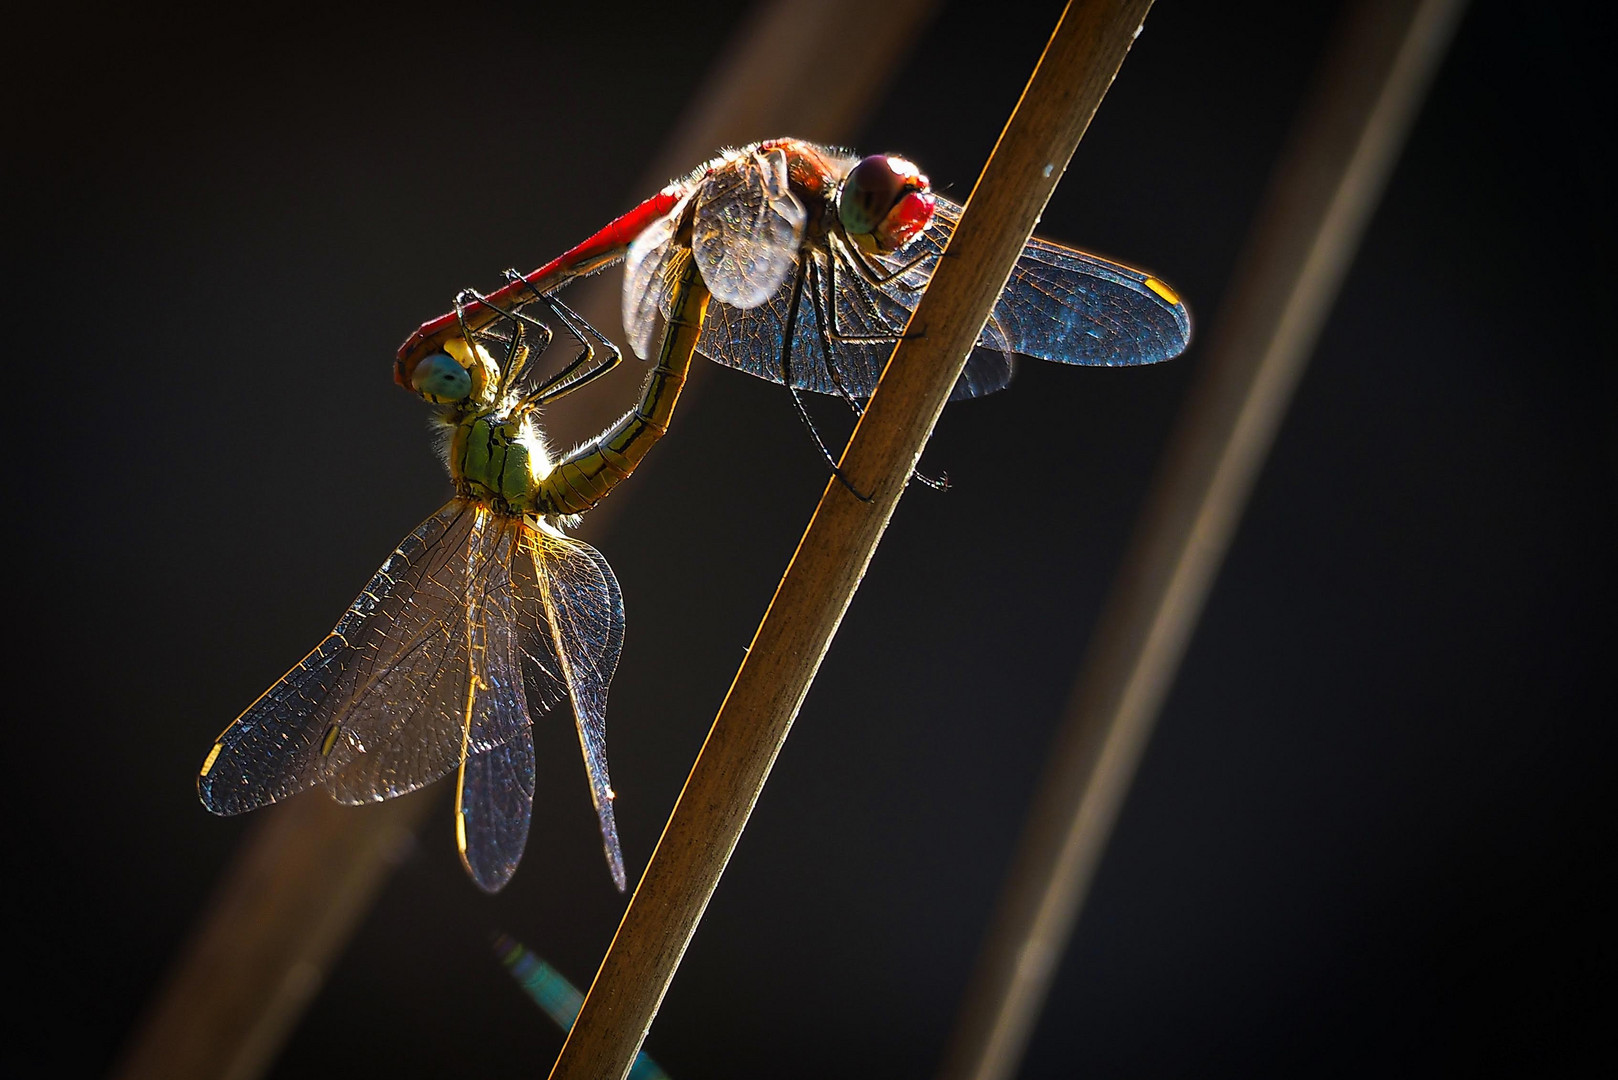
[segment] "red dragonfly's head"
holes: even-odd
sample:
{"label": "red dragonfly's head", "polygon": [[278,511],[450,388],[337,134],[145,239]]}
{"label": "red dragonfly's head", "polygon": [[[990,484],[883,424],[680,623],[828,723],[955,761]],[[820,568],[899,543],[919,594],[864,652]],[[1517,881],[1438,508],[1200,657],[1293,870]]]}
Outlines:
{"label": "red dragonfly's head", "polygon": [[836,196],[839,221],[852,239],[881,253],[896,251],[916,236],[932,219],[936,203],[927,178],[910,160],[894,155],[873,155],[862,159],[843,179]]}

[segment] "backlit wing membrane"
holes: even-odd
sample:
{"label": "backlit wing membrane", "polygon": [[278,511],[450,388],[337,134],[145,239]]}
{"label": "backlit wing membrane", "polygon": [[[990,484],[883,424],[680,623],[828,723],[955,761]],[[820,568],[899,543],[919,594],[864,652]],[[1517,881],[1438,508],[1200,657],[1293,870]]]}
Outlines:
{"label": "backlit wing membrane", "polygon": [[[1035,237],[1025,246],[978,344],[1038,359],[1091,366],[1117,366],[1153,363],[1178,355],[1189,343],[1191,327],[1187,308],[1156,291],[1147,282],[1156,280],[1140,271]],[[959,205],[939,197],[934,218],[917,241],[941,251],[963,210]],[[913,248],[907,248],[900,256],[914,258]]]}
{"label": "backlit wing membrane", "polygon": [[[711,305],[697,350],[719,363],[815,392],[867,398],[933,271],[962,211],[960,206],[939,197],[933,219],[917,238],[898,252],[872,259],[888,279],[877,285],[861,275],[835,235],[827,247],[808,250],[805,288],[794,303],[798,275],[787,275],[767,301],[747,311],[722,303]],[[1186,307],[1153,290],[1147,274],[1035,237],[1025,248],[952,394],[952,401],[1001,390],[1011,378],[1014,355],[1075,364],[1113,366],[1150,363],[1178,355],[1189,341],[1190,323]]]}
{"label": "backlit wing membrane", "polygon": [[[843,396],[856,400],[868,398],[905,327],[927,276],[914,283],[899,277],[881,287],[864,279],[838,240],[832,239],[830,248],[807,250],[804,286],[800,293],[796,274],[786,279],[765,304],[745,311],[720,303],[710,304],[697,349],[712,360],[776,382],[819,393]],[[978,348],[970,358],[951,399],[987,393],[1004,387],[1012,375],[1008,356]],[[788,349],[787,324],[793,327]]]}
{"label": "backlit wing membrane", "polygon": [[[762,305],[744,309],[717,302],[710,303],[696,350],[718,362],[773,381],[829,395],[839,392],[826,360],[816,307],[793,273]],[[843,370],[855,373],[864,371],[873,361],[860,349],[849,349],[846,355],[835,358]],[[825,261],[817,251],[805,255],[817,264]]]}
{"label": "backlit wing membrane", "polygon": [[457,798],[458,834],[463,860],[476,883],[492,893],[508,882],[523,854],[530,822],[535,770],[530,715],[543,715],[567,700],[573,708],[611,872],[620,889],[626,885],[605,755],[605,697],[622,648],[624,618],[620,587],[606,562],[592,547],[537,526],[535,520],[501,515],[470,501],[455,499],[400,543],[328,637],[221,735],[198,780],[202,801],[217,814],[237,814],[321,783],[341,802],[372,802],[420,787],[461,766]]}
{"label": "backlit wing membrane", "polygon": [[670,212],[647,227],[630,245],[626,256],[622,294],[622,320],[631,348],[640,359],[650,359],[657,340],[657,325],[667,278],[666,268],[673,248],[673,238],[690,199],[689,195],[679,201]]}
{"label": "backlit wing membrane", "polygon": [[[488,572],[480,576],[484,586],[469,591],[464,622],[475,679],[471,697],[463,706],[466,738],[457,793],[457,840],[462,860],[474,882],[488,892],[499,891],[513,875],[525,848],[530,823],[534,788],[534,752],[519,640],[522,574],[513,572],[512,561],[524,558],[520,535],[525,526],[520,519],[489,516],[501,534]],[[541,698],[535,712],[548,711]]]}
{"label": "backlit wing membrane", "polygon": [[520,638],[530,706],[538,714],[564,699],[571,701],[609,867],[620,891],[627,886],[623,858],[615,823],[605,744],[606,693],[618,662],[623,642],[624,616],[621,591],[607,561],[591,546],[548,530],[529,527],[523,531],[521,556],[513,562],[514,592],[519,601]]}
{"label": "backlit wing membrane", "polygon": [[462,777],[457,799],[458,839],[462,861],[476,885],[488,892],[496,892],[510,880],[523,854],[530,828],[535,781],[534,749],[531,730],[503,745],[470,757],[462,764]]}
{"label": "backlit wing membrane", "polygon": [[463,502],[465,527],[458,550],[452,552],[406,596],[405,619],[393,622],[385,639],[374,632],[363,634],[356,682],[326,761],[324,782],[334,798],[347,804],[375,801],[421,787],[460,765],[465,756],[499,746],[528,731],[529,719],[515,662],[516,635],[509,595],[518,521]]}
{"label": "backlit wing membrane", "polygon": [[[459,764],[467,738],[467,684],[471,668],[467,611],[470,597],[501,588],[513,537],[488,511],[458,499],[446,505],[397,547],[325,640],[236,720],[221,736],[198,780],[201,799],[215,813],[235,814],[278,800],[319,782],[341,802],[372,802],[411,791],[440,777]],[[466,747],[473,753],[501,744],[526,722],[519,697],[516,710],[495,710],[487,694],[478,700],[477,740]]]}
{"label": "backlit wing membrane", "polygon": [[718,168],[702,180],[697,189],[691,248],[705,283],[715,300],[746,310],[765,303],[791,275],[808,216],[800,200],[789,188],[787,158],[780,148],[752,152],[750,157]]}

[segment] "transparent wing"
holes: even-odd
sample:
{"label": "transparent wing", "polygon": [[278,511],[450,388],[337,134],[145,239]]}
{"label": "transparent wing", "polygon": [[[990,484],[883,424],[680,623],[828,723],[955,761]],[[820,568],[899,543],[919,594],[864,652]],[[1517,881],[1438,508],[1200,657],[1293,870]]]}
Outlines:
{"label": "transparent wing", "polygon": [[459,502],[466,524],[465,541],[412,591],[405,618],[396,620],[385,640],[367,636],[360,648],[366,652],[357,666],[356,688],[327,759],[325,785],[336,800],[350,804],[374,801],[419,788],[458,766],[466,756],[500,746],[529,729],[519,681],[500,668],[502,653],[516,650],[513,614],[509,608],[510,570],[521,520],[499,515],[476,503]]}
{"label": "transparent wing", "polygon": [[519,639],[522,622],[521,573],[514,574],[512,564],[525,558],[518,538],[524,526],[518,519],[496,518],[501,536],[490,555],[499,562],[482,575],[483,586],[468,595],[465,633],[473,681],[463,708],[465,740],[456,799],[457,844],[464,865],[475,883],[487,892],[496,892],[509,881],[522,857],[530,827],[535,770],[532,734]]}
{"label": "transparent wing", "polygon": [[523,854],[530,829],[535,780],[534,748],[531,731],[525,731],[521,737],[488,751],[470,756],[463,764],[457,802],[458,824],[457,838],[462,861],[473,881],[486,892],[497,892],[511,879]]}
{"label": "transparent wing", "polygon": [[465,753],[480,753],[526,733],[527,718],[521,699],[488,692],[476,694],[469,731],[467,687],[475,659],[468,607],[509,589],[509,553],[515,537],[512,522],[464,500],[454,500],[420,526],[389,557],[327,638],[263,695],[220,736],[198,779],[203,804],[218,814],[235,814],[273,802],[320,782],[340,801],[352,803],[375,801],[414,790],[456,768]]}
{"label": "transparent wing", "polygon": [[[711,304],[698,350],[717,362],[807,390],[867,398],[937,264],[962,210],[958,205],[940,198],[932,221],[914,241],[899,252],[874,258],[883,282],[871,283],[834,236],[828,248],[808,248],[803,255],[812,262],[800,292],[797,274],[788,275],[767,301],[747,311],[723,304]],[[1122,365],[1154,362],[1178,355],[1189,341],[1190,321],[1184,305],[1168,299],[1148,286],[1149,275],[1036,237],[1026,246],[952,394],[952,401],[1001,390],[1011,379],[1014,355],[1085,365]]]}
{"label": "transparent wing", "polygon": [[787,156],[780,147],[744,154],[714,170],[697,188],[691,249],[704,280],[715,300],[746,310],[767,302],[790,276],[805,228],[806,212],[799,198],[789,189]]}
{"label": "transparent wing", "polygon": [[[1188,310],[1165,285],[1145,273],[1035,236],[1025,247],[977,344],[984,347],[1043,360],[1094,366],[1119,366],[1152,363],[1178,356],[1189,343],[1191,327]],[[913,244],[888,260],[891,265],[923,257],[901,280],[911,286],[930,279],[938,257],[960,217],[961,206],[938,197],[933,219]],[[1154,291],[1151,281],[1165,292]]]}
{"label": "transparent wing", "polygon": [[603,556],[588,545],[542,528],[524,527],[522,554],[513,564],[514,591],[520,606],[520,638],[530,706],[536,713],[549,710],[562,700],[571,701],[609,867],[620,892],[626,888],[625,868],[614,817],[605,746],[605,722],[608,685],[616,669],[623,641],[624,615],[620,586]]}
{"label": "transparent wing", "polygon": [[673,238],[690,199],[689,195],[679,201],[670,212],[647,227],[630,245],[626,256],[622,297],[622,319],[630,345],[640,359],[649,359],[656,345],[657,318],[661,307],[665,270],[673,248]]}
{"label": "transparent wing", "polygon": [[[697,351],[720,363],[772,381],[824,393],[836,393],[822,348],[820,330],[814,304],[803,301],[804,291],[797,273],[791,274],[763,304],[744,310],[718,301],[710,303],[698,341]],[[816,252],[805,252],[805,258],[816,259]]]}
{"label": "transparent wing", "polygon": [[[829,248],[806,247],[803,276],[793,273],[765,303],[747,311],[719,303],[710,304],[697,350],[719,363],[804,390],[861,400],[868,398],[905,327],[925,279],[913,287],[898,278],[880,287],[863,277],[836,239]],[[975,350],[952,397],[976,396],[1003,387],[1011,376],[1010,360],[1002,352]]]}

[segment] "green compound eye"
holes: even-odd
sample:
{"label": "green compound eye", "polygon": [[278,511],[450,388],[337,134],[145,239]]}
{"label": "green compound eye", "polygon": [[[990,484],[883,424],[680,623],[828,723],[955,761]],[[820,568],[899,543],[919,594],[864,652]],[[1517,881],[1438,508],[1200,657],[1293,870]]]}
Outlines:
{"label": "green compound eye", "polygon": [[436,353],[423,358],[417,365],[411,377],[411,385],[416,392],[429,400],[439,403],[450,403],[464,400],[471,394],[472,380],[470,372],[446,353]]}

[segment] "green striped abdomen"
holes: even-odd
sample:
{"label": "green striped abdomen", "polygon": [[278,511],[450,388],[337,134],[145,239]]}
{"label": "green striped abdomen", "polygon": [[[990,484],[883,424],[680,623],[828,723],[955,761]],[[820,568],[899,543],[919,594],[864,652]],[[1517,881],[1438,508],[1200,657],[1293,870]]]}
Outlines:
{"label": "green striped abdomen", "polygon": [[701,333],[710,296],[692,257],[686,251],[676,271],[676,285],[667,317],[657,364],[647,381],[638,407],[591,442],[581,447],[538,481],[537,505],[541,513],[566,515],[583,514],[634,471],[647,452],[666,433]]}

